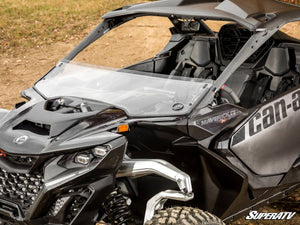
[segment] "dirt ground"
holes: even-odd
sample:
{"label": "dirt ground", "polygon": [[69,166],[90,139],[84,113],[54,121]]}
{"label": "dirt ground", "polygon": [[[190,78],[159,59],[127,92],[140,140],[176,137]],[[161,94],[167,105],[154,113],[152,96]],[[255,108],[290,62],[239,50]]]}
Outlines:
{"label": "dirt ground", "polygon": [[[161,50],[168,40],[170,36],[167,28],[171,26],[168,21],[157,20],[154,18],[146,19],[142,18],[134,22],[131,22],[107,34],[103,40],[96,42],[94,46],[86,50],[75,59],[82,62],[113,67],[117,67],[124,66],[151,57]],[[20,94],[21,91],[33,85],[35,81],[48,71],[75,46],[80,40],[79,39],[67,39],[62,42],[55,42],[49,45],[36,46],[30,49],[3,53],[0,56],[0,108],[12,109],[15,103],[21,101]],[[261,212],[297,211],[297,215],[291,221],[246,221],[242,219],[235,222],[232,224],[245,224],[252,225],[265,224],[276,225],[283,224],[287,225],[294,224],[300,224],[300,191],[298,190],[291,196],[282,201],[270,205],[261,209]],[[92,24],[86,31],[91,30],[96,24]],[[220,24],[216,24],[216,30]],[[138,30],[138,32],[133,32],[133,30]]]}

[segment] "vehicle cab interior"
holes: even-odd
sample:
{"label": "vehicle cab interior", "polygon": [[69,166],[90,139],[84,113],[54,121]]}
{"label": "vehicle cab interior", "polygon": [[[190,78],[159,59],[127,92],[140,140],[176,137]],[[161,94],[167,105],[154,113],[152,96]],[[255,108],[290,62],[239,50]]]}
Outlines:
{"label": "vehicle cab interior", "polygon": [[[163,50],[154,57],[127,67],[125,69],[168,75],[171,78],[176,76],[203,79],[209,79],[216,80],[249,39],[253,33],[240,25],[235,23],[229,23],[222,26],[219,32],[214,32],[206,25],[204,20],[173,18],[171,20],[175,26],[170,29],[172,35],[168,43]],[[279,31],[261,47],[244,63],[233,73],[226,83],[226,88],[222,89],[217,97],[217,104],[227,103],[238,104],[243,107],[250,108],[269,100],[281,94],[299,83],[300,75],[300,40],[291,37],[280,31]]]}

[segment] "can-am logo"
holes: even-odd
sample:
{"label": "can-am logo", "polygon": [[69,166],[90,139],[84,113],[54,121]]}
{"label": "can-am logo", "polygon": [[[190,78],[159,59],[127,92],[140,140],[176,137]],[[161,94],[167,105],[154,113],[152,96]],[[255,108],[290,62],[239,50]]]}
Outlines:
{"label": "can-am logo", "polygon": [[256,211],[252,211],[250,212],[249,213],[247,217],[246,215],[246,220],[280,220],[289,220],[297,213],[295,212],[289,212],[271,213],[260,213]]}
{"label": "can-am logo", "polygon": [[271,104],[266,105],[266,106],[259,111],[250,119],[249,124],[249,136],[253,136],[283,120],[300,109],[300,89],[295,92],[287,95]]}
{"label": "can-am logo", "polygon": [[15,139],[14,138],[14,143],[20,145],[24,144],[29,138],[27,135],[24,135],[19,137]]}
{"label": "can-am logo", "polygon": [[282,97],[275,100],[267,104],[262,106],[250,119],[245,125],[241,127],[233,137],[232,146],[236,145],[252,137],[253,137],[283,121],[296,114],[296,112],[298,116],[300,112],[300,88],[297,89],[288,93]]}

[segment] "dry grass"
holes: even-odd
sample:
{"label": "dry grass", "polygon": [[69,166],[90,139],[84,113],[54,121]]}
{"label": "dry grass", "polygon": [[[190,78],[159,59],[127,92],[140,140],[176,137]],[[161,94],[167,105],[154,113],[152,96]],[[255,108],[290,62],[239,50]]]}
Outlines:
{"label": "dry grass", "polygon": [[142,2],[139,0],[57,0],[0,0],[0,13],[1,17],[0,22],[0,53],[18,51],[51,43],[59,41],[67,41],[71,39],[80,38],[86,35],[83,31],[91,25],[95,25],[101,20],[101,16],[106,12],[124,5]]}
{"label": "dry grass", "polygon": [[[145,2],[148,0],[61,0],[13,0],[0,0],[0,53],[9,53],[14,54],[17,52],[23,52],[31,48],[38,48],[41,46],[61,41],[68,42],[77,39],[82,39],[87,33],[87,28],[94,26],[101,20],[101,16],[106,12],[124,5],[140,2]],[[300,36],[300,24],[295,23],[282,29],[292,35]],[[283,0],[285,1],[296,2],[292,0]]]}
{"label": "dry grass", "polygon": [[282,27],[281,30],[282,31],[291,36],[296,38],[300,39],[300,22],[293,22],[291,23],[290,23]]}

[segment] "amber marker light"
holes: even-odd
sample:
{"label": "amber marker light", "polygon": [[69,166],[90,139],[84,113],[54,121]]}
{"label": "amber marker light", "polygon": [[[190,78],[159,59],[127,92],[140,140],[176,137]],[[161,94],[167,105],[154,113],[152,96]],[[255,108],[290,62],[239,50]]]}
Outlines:
{"label": "amber marker light", "polygon": [[123,125],[119,125],[118,128],[118,133],[126,132],[129,131],[129,125],[127,124],[121,124]]}

